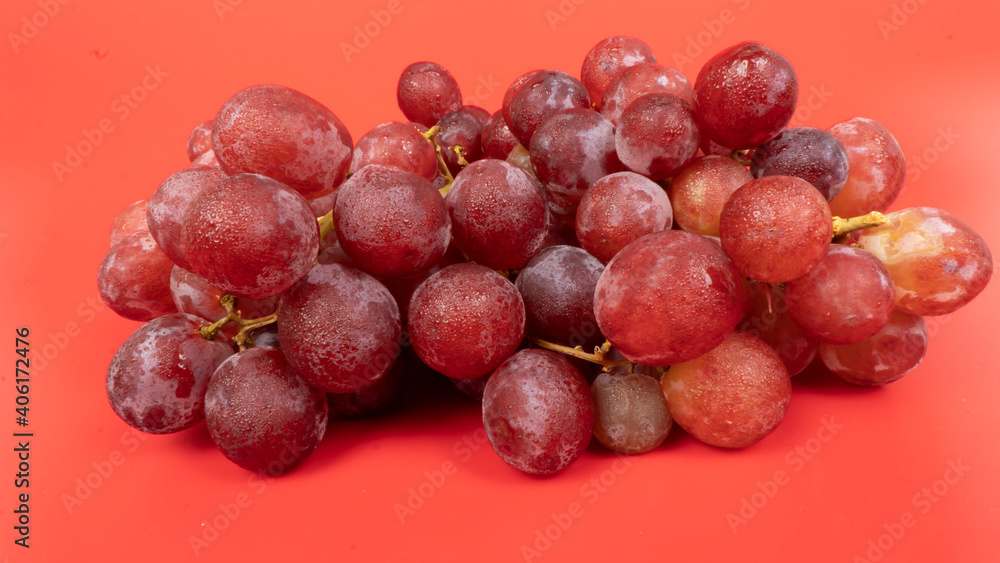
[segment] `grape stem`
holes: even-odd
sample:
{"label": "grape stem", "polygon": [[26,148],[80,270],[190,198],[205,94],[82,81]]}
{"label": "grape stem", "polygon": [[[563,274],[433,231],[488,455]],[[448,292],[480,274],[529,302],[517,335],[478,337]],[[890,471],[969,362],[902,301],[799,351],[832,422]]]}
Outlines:
{"label": "grape stem", "polygon": [[446,195],[450,189],[454,179],[449,170],[442,153],[441,148],[436,138],[442,131],[441,126],[435,125],[426,132],[421,135],[432,145],[436,154],[440,170],[446,179],[445,186],[439,190],[442,196]]}
{"label": "grape stem", "polygon": [[881,212],[874,211],[865,215],[846,219],[836,216],[833,217],[833,229],[834,237],[842,235],[852,231],[882,225],[888,222],[886,218]]}
{"label": "grape stem", "polygon": [[571,347],[560,345],[529,336],[528,340],[540,347],[546,349],[582,359],[607,367],[624,366],[632,364],[630,360],[611,360],[606,357],[612,346],[610,342],[606,341],[600,346],[594,348],[594,354],[586,353],[581,346]]}
{"label": "grape stem", "polygon": [[325,215],[317,218],[320,234],[320,240],[323,240],[328,233],[334,230],[333,215],[333,209]]}
{"label": "grape stem", "polygon": [[752,150],[750,149],[745,149],[743,150],[735,150],[730,153],[730,158],[744,166],[749,166],[751,162],[751,158],[750,158]]}
{"label": "grape stem", "polygon": [[220,306],[227,312],[226,316],[212,324],[202,327],[198,333],[204,338],[210,340],[214,339],[221,328],[230,322],[236,322],[241,328],[233,340],[239,347],[243,351],[253,346],[250,332],[256,329],[276,322],[277,311],[267,316],[255,319],[243,319],[236,309],[237,298],[229,294],[225,294],[219,297]]}

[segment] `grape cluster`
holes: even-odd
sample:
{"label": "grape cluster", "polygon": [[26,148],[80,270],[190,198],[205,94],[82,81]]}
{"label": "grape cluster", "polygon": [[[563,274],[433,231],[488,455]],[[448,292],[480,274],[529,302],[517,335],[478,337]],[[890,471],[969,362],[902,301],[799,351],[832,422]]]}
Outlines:
{"label": "grape cluster", "polygon": [[794,376],[815,360],[849,383],[871,386],[892,382],[918,366],[928,345],[924,316],[949,314],[979,295],[992,275],[992,257],[982,238],[957,218],[937,208],[888,209],[903,187],[906,160],[891,132],[874,120],[856,117],[823,129],[787,126],[795,109],[799,83],[788,59],[758,42],[744,42],[717,53],[691,82],[681,72],[657,63],[651,47],[632,37],[612,37],[599,42],[585,57],[579,78],[547,68],[528,72],[511,83],[497,112],[463,104],[458,82],[443,66],[427,61],[408,66],[399,78],[397,100],[405,120],[379,124],[356,141],[333,112],[306,95],[278,85],[250,86],[225,102],[214,119],[197,125],[187,144],[191,166],[168,177],[150,196],[119,213],[98,276],[101,297],[120,316],[145,323],[116,352],[106,376],[110,406],[128,424],[147,433],[174,433],[203,421],[224,456],[251,471],[278,475],[299,465],[320,443],[331,419],[388,411],[422,370],[445,375],[460,392],[482,402],[483,425],[498,457],[526,473],[551,475],[583,454],[593,437],[612,450],[635,455],[658,447],[675,424],[705,443],[726,448],[748,447],[774,431],[788,410]]}

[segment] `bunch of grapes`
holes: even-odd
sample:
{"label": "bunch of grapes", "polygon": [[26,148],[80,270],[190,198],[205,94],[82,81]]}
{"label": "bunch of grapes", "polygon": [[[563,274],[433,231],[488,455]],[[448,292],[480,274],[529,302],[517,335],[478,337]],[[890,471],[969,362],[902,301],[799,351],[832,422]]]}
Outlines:
{"label": "bunch of grapes", "polygon": [[321,442],[330,419],[386,411],[421,369],[444,374],[460,392],[481,401],[485,430],[500,459],[529,474],[554,474],[578,458],[594,437],[611,450],[635,455],[658,447],[675,423],[699,440],[718,447],[739,448],[755,444],[781,424],[792,395],[791,378],[817,358],[836,376],[857,385],[883,385],[904,376],[922,361],[928,340],[924,316],[950,314],[980,294],[992,276],[992,257],[982,238],[956,217],[932,207],[887,211],[903,187],[906,160],[888,129],[872,119],[853,118],[828,128],[790,127],[799,87],[790,61],[761,43],[745,42],[723,50],[706,63],[694,81],[657,61],[648,45],[631,37],[612,37],[599,42],[585,57],[579,79],[559,70],[532,70],[511,83],[497,112],[463,104],[458,84],[445,68],[427,61],[407,66],[398,81],[397,100],[406,120],[379,124],[355,142],[332,111],[302,93],[277,85],[250,86],[225,102],[214,119],[196,126],[186,146],[192,163],[117,216],[98,278],[102,298],[120,316],[145,323],[119,348],[107,373],[107,392],[113,410],[132,427],[151,433],[178,432],[205,419],[212,438],[227,458],[252,471],[278,475],[300,464]]}

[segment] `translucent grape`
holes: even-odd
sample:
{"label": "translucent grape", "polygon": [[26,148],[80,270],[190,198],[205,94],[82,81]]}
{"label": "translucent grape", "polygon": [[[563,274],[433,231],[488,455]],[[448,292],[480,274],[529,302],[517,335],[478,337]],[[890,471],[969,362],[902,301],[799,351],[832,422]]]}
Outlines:
{"label": "translucent grape", "polygon": [[673,219],[681,229],[691,232],[711,236],[719,236],[719,220],[723,207],[730,197],[739,187],[754,178],[743,165],[728,157],[711,155],[696,158],[678,172],[671,180],[667,191],[673,209]]}

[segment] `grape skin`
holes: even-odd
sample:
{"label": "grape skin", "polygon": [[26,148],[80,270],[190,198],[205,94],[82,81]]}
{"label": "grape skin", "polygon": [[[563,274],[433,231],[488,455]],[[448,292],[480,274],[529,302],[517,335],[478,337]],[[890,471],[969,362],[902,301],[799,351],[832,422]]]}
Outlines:
{"label": "grape skin", "polygon": [[182,235],[186,256],[194,271],[225,292],[254,298],[267,297],[285,290],[305,275],[315,260],[319,249],[319,230],[316,218],[306,200],[299,194],[278,181],[257,174],[236,174],[200,192],[189,205],[185,213]]}
{"label": "grape skin", "polygon": [[670,432],[673,423],[658,379],[642,373],[601,372],[591,385],[595,406],[594,436],[605,446],[614,451],[629,454],[639,454],[652,450],[661,444]]}
{"label": "grape skin", "polygon": [[100,264],[97,277],[99,293],[104,303],[118,315],[128,319],[145,322],[161,316],[177,312],[170,291],[170,274],[174,264],[160,248],[148,231],[141,231],[127,237],[109,250]]}
{"label": "grape skin", "polygon": [[521,471],[537,475],[550,475],[562,470],[582,455],[591,439],[594,423],[594,406],[589,387],[580,372],[562,356],[547,350],[528,349],[519,351],[497,368],[486,384],[483,401],[483,421],[487,436],[494,450],[507,463]]}
{"label": "grape skin", "polygon": [[212,150],[212,137],[214,126],[214,120],[210,120],[201,123],[192,130],[187,145],[187,153],[190,161],[194,162],[199,157],[207,152]]}
{"label": "grape skin", "polygon": [[732,159],[724,156],[711,155],[695,158],[672,178],[667,192],[673,209],[673,219],[682,230],[710,236],[719,236],[719,220],[724,206],[735,191],[754,178],[744,166]]}
{"label": "grape skin", "polygon": [[274,85],[259,85],[247,88],[236,94],[223,105],[215,118],[212,143],[214,152],[223,170],[228,174],[251,173],[265,175],[287,185],[310,200],[333,191],[345,178],[352,155],[353,143],[347,128],[331,111],[315,100],[290,88]]}
{"label": "grape skin", "polygon": [[695,157],[699,144],[699,131],[693,112],[686,102],[671,94],[652,93],[644,95],[633,102],[623,113],[615,131],[615,144],[618,156],[627,169],[656,180],[662,180],[671,177]]}
{"label": "grape skin", "polygon": [[516,350],[524,337],[525,323],[525,309],[523,299],[511,282],[487,267],[477,264],[456,264],[447,267],[429,277],[416,290],[411,298],[408,328],[414,348],[421,360],[433,369],[449,377],[467,379],[484,375],[497,367]]}
{"label": "grape skin", "polygon": [[665,366],[695,358],[716,346],[734,329],[744,310],[740,273],[718,245],[706,237],[675,230],[654,233],[640,237],[621,250],[609,263],[599,279],[595,293],[595,315],[602,333],[628,360],[649,366]]}
{"label": "grape skin", "polygon": [[234,353],[232,348],[222,340],[209,341],[201,337],[197,331],[204,323],[201,319],[189,314],[170,314],[152,320],[135,331],[122,345],[113,357],[107,373],[106,388],[109,401],[116,414],[133,428],[153,434],[173,433],[190,427],[205,418],[204,399],[209,379],[223,361]]}
{"label": "grape skin", "polygon": [[173,262],[188,270],[192,268],[186,257],[182,236],[184,214],[189,204],[200,192],[221,182],[225,175],[219,168],[201,168],[182,170],[168,177],[156,190],[151,197],[147,209],[147,223],[150,231],[160,248],[170,257]]}
{"label": "grape skin", "polygon": [[397,86],[397,102],[400,109],[409,121],[431,127],[447,113],[456,111],[462,107],[462,95],[457,81],[442,65],[428,61],[411,63],[402,71]]}
{"label": "grape skin", "polygon": [[310,385],[331,393],[354,393],[370,388],[388,372],[399,353],[401,326],[398,306],[389,291],[373,277],[351,266],[335,263],[315,265],[304,278],[284,293],[279,303],[277,319],[279,338],[288,361]]}
{"label": "grape skin", "polygon": [[149,231],[147,220],[147,212],[148,200],[141,200],[133,203],[123,209],[113,220],[110,236],[110,248],[114,246],[129,236],[137,233]]}
{"label": "grape skin", "polygon": [[973,299],[988,285],[993,269],[992,255],[984,240],[966,224],[949,213],[935,208],[919,207],[906,209],[888,214],[886,224],[860,231],[857,243],[873,254],[886,265],[894,283],[896,307],[913,315],[923,316],[948,314],[957,310]]}
{"label": "grape skin", "polygon": [[672,94],[687,102],[690,107],[695,107],[694,91],[688,79],[679,71],[663,65],[652,63],[640,63],[621,72],[609,85],[604,93],[603,102],[600,107],[601,113],[615,125],[619,123],[622,114],[629,105],[644,95],[652,93]]}
{"label": "grape skin", "polygon": [[803,371],[816,357],[818,343],[805,332],[794,320],[789,313],[784,289],[779,285],[770,286],[762,283],[750,284],[751,304],[746,314],[738,325],[738,330],[760,338],[774,349],[785,365],[790,377]]}
{"label": "grape skin", "polygon": [[278,348],[256,347],[232,356],[221,365],[209,383],[205,398],[205,408],[208,430],[214,442],[226,457],[244,469],[273,476],[285,473],[301,464],[318,446],[326,431],[328,418],[328,407],[326,394],[309,386],[295,373]]}
{"label": "grape skin", "polygon": [[854,118],[831,126],[828,130],[843,146],[847,153],[849,170],[846,182],[842,190],[830,203],[833,214],[843,217],[859,216],[874,211],[885,212],[895,200],[902,189],[905,177],[906,159],[898,143],[886,127],[876,121],[865,118]]}
{"label": "grape skin", "polygon": [[397,167],[431,181],[438,175],[438,161],[434,149],[413,124],[395,121],[379,124],[360,138],[354,150],[350,166],[351,171],[357,172],[366,166],[372,164]]}
{"label": "grape skin", "polygon": [[786,175],[798,177],[807,181],[823,194],[827,201],[831,201],[840,193],[848,179],[849,171],[849,161],[846,149],[833,135],[823,130],[809,127],[797,127],[784,130],[774,138],[760,146],[754,151],[750,164],[750,172],[757,178],[770,175]]}
{"label": "grape skin", "polygon": [[590,100],[585,87],[577,80],[565,72],[550,70],[536,72],[523,83],[511,97],[509,117],[507,124],[510,130],[523,146],[529,147],[532,137],[539,126],[549,117],[563,110],[573,108],[590,108]]}
{"label": "grape skin", "polygon": [[606,265],[621,249],[634,240],[646,234],[670,229],[673,217],[671,202],[662,188],[644,176],[630,172],[620,172],[603,177],[597,181],[584,193],[576,214],[574,227],[580,246]]}
{"label": "grape skin", "polygon": [[510,131],[503,117],[502,111],[496,111],[484,125],[481,139],[481,143],[484,157],[502,160],[505,160],[513,148],[519,144],[515,136]]}
{"label": "grape skin", "polygon": [[613,36],[602,40],[592,47],[585,57],[581,68],[581,79],[595,108],[601,109],[603,105],[602,99],[607,89],[622,72],[636,65],[646,63],[656,63],[656,59],[650,47],[644,42],[636,38],[625,36]]}
{"label": "grape skin", "polygon": [[895,310],[887,324],[876,334],[860,342],[846,345],[820,344],[819,355],[826,367],[835,375],[843,380],[857,385],[868,386],[884,385],[902,377],[917,367],[921,362],[926,352],[928,337],[926,324],[923,318]]}

